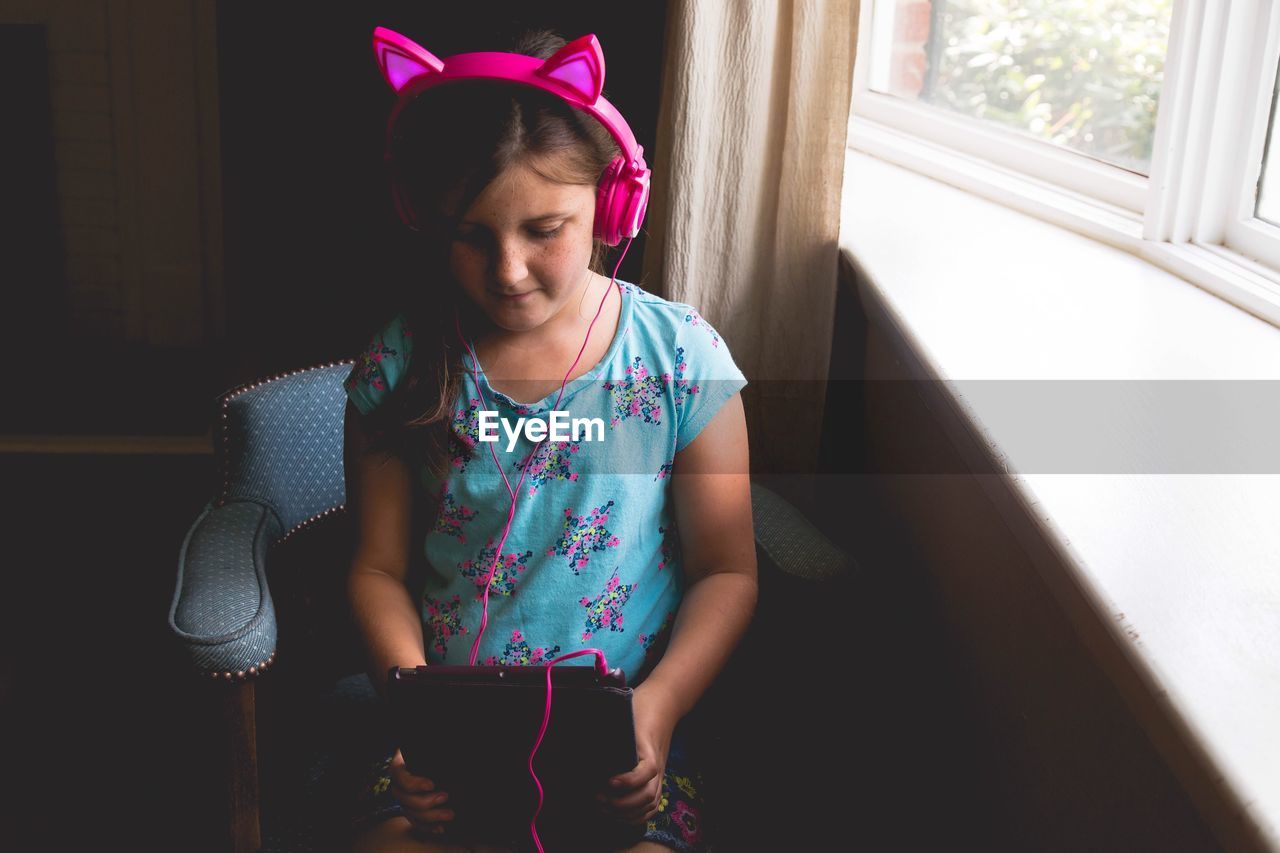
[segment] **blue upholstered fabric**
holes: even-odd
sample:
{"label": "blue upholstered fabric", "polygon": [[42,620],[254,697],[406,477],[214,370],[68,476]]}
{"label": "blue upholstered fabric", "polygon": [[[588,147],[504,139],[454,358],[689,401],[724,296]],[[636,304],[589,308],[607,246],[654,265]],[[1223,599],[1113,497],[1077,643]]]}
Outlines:
{"label": "blue upholstered fabric", "polygon": [[267,382],[231,397],[227,402],[227,500],[252,499],[274,508],[285,531],[345,502],[343,470],[343,422],[346,400],[341,382],[350,371],[350,361],[338,365],[309,369]]}
{"label": "blue upholstered fabric", "polygon": [[216,509],[210,500],[190,529],[180,551],[177,586],[169,617],[170,628],[182,639],[198,669],[213,672],[242,672],[270,658],[277,644],[276,619],[266,581],[265,568],[267,549],[282,533],[280,522],[272,509],[252,501],[238,501]]}
{"label": "blue upholstered fabric", "polygon": [[276,618],[265,576],[268,548],[297,526],[345,503],[343,467],[343,418],[347,399],[341,385],[350,368],[350,362],[294,372],[229,395],[224,401],[226,414],[219,436],[226,479],[222,506],[215,495],[190,527],[180,553],[176,588],[170,611],[169,625],[186,647],[196,668],[209,672],[245,672],[267,660],[276,650],[277,632]]}
{"label": "blue upholstered fabric", "polygon": [[801,579],[815,581],[827,581],[845,576],[856,570],[856,565],[851,556],[828,539],[796,507],[760,483],[752,482],[751,490],[754,535],[759,546],[783,573]]}

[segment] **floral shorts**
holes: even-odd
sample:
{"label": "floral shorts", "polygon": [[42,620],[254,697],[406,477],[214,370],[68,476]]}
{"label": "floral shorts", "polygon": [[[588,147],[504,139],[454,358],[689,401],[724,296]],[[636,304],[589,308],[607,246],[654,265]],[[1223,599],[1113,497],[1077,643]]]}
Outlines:
{"label": "floral shorts", "polygon": [[[703,824],[704,805],[702,775],[689,763],[681,728],[676,727],[664,774],[662,795],[658,812],[643,828],[623,829],[622,839],[628,831],[631,836],[615,846],[624,846],[642,841],[656,842],[681,853],[701,853],[709,848]],[[392,794],[388,769],[393,752],[372,764],[356,798],[356,807],[351,826],[353,836],[365,831],[376,822],[403,814],[403,810]],[[532,838],[526,841],[532,847]],[[543,842],[550,842],[544,835]]]}

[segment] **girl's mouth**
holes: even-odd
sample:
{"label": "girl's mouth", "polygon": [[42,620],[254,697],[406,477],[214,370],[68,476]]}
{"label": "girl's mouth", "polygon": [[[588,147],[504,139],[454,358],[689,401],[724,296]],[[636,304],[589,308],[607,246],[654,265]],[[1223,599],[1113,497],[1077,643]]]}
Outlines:
{"label": "girl's mouth", "polygon": [[511,294],[505,294],[494,292],[492,292],[495,297],[501,300],[508,301],[521,301],[531,296],[534,291],[528,291],[523,293]]}

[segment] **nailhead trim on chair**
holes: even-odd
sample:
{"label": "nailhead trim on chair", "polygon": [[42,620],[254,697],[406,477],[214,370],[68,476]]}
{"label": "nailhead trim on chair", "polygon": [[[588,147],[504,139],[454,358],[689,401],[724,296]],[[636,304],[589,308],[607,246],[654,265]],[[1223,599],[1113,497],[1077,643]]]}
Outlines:
{"label": "nailhead trim on chair", "polygon": [[287,541],[292,536],[312,526],[322,519],[332,514],[346,511],[346,505],[344,504],[324,511],[296,525],[270,546],[273,549]]}
{"label": "nailhead trim on chair", "polygon": [[205,673],[212,680],[220,680],[230,682],[239,682],[255,678],[268,669],[276,660],[277,652],[273,651],[268,659],[244,671],[233,672],[227,671]]}

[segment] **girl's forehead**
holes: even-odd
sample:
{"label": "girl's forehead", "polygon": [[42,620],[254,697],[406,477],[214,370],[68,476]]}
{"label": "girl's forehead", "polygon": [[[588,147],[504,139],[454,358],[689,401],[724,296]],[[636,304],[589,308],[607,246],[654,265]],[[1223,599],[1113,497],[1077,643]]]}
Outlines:
{"label": "girl's forehead", "polygon": [[470,218],[474,215],[495,215],[519,220],[559,211],[575,210],[583,204],[594,200],[594,188],[584,184],[569,184],[547,178],[535,169],[519,164],[502,172],[482,191],[463,218]]}

